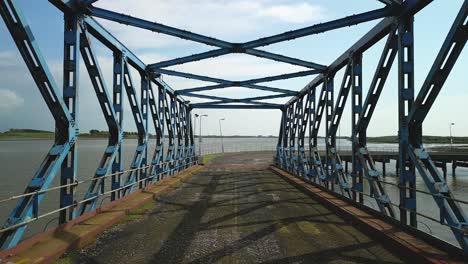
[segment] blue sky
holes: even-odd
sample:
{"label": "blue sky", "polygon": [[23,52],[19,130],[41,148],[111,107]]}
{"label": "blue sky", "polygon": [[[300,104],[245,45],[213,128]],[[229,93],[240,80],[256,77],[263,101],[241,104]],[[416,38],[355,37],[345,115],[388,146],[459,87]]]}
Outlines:
{"label": "blue sky", "polygon": [[[202,0],[198,1],[180,0],[99,0],[96,5],[105,8],[233,42],[242,42],[382,7],[381,2],[374,0],[270,0],[230,1]],[[54,123],[2,20],[0,27],[0,132],[15,127],[53,130]],[[416,91],[418,91],[461,5],[464,0],[436,1],[415,16],[416,74]],[[465,75],[468,68],[468,57],[466,49],[461,55],[444,88],[424,124],[424,135],[448,135],[448,123],[455,122],[454,135],[467,135],[468,121],[465,116],[468,94]],[[359,25],[260,48],[265,50],[328,65],[379,21],[374,21]],[[114,23],[103,21],[103,24],[146,63],[151,63],[210,50],[212,47]],[[241,80],[304,70],[303,68],[240,54],[233,54],[204,61],[175,66],[170,69],[234,80]],[[36,1],[18,0],[19,4],[28,20],[58,84],[62,84],[63,18],[61,13],[45,0]],[[204,120],[203,133],[218,134],[218,118],[226,117],[223,128],[225,135],[277,135],[281,112],[272,110],[194,110],[210,116]],[[397,131],[397,92],[396,65],[394,65],[369,129],[369,135],[395,135]],[[85,132],[92,128],[107,130],[87,74],[82,66],[80,81],[80,131]],[[366,93],[383,46],[383,40],[365,53],[363,59],[363,86]],[[112,57],[110,52],[95,40],[95,46],[110,90],[111,84]],[[268,94],[264,92],[240,88],[229,88],[209,92],[210,94],[238,98]],[[310,76],[264,84],[275,87],[293,90],[301,90],[314,76]],[[210,84],[165,75],[164,79],[176,90]],[[341,123],[341,135],[350,134],[350,111],[348,106]],[[127,112],[125,129],[131,131],[136,130],[131,120],[131,114]],[[337,74],[335,82],[337,88],[341,81],[342,71]],[[269,100],[276,103],[284,103],[288,98]],[[135,71],[133,75],[136,83],[139,77]],[[192,102],[201,102],[205,100],[193,98]]]}

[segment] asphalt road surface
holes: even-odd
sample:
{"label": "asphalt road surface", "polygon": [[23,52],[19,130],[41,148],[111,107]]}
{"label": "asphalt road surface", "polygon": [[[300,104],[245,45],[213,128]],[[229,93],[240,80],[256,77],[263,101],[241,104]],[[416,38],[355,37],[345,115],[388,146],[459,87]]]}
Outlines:
{"label": "asphalt road surface", "polygon": [[272,160],[272,153],[230,154],[215,158],[203,170],[184,182],[179,188],[155,199],[155,205],[146,215],[116,226],[107,231],[92,244],[78,253],[78,263],[258,263],[402,263],[400,259],[376,241],[364,234],[335,214],[267,169]]}

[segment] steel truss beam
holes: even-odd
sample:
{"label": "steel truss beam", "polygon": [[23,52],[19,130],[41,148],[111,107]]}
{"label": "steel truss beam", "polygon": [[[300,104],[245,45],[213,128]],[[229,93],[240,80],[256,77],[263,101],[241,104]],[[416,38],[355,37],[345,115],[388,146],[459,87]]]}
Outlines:
{"label": "steel truss beam", "polygon": [[[161,124],[161,133],[162,141],[165,142],[166,129],[168,133],[168,148],[166,156],[164,158],[164,143],[161,143],[161,150],[163,157],[164,162],[168,160],[170,161],[172,157],[168,155],[173,153],[169,151],[169,146],[172,146],[173,144],[172,126],[170,122],[170,117],[168,120],[169,110],[167,100],[167,96],[166,91],[162,82],[155,82],[158,88],[158,114]],[[164,174],[156,176],[158,180],[166,177],[167,173],[166,172],[169,167],[169,164],[165,163],[157,168]]]}
{"label": "steel truss beam", "polygon": [[201,109],[282,109],[283,105],[270,104],[256,105],[219,105],[213,104],[211,105],[194,106],[191,108],[196,109],[194,108]]}
{"label": "steel truss beam", "polygon": [[279,134],[278,138],[277,147],[276,164],[282,167],[283,167],[284,163],[284,156],[283,139],[285,135],[286,123],[287,121],[286,110],[283,109],[282,112],[281,117]]}
{"label": "steel truss beam", "polygon": [[[362,111],[362,53],[358,53],[353,55],[352,62],[352,73],[351,77],[352,87],[352,97],[351,112],[352,133],[351,137],[355,138],[357,134],[356,126],[360,115]],[[352,143],[352,151],[351,155],[352,163],[352,167],[353,195],[353,200],[358,202],[362,204],[364,202],[363,193],[363,182],[362,165],[359,160],[356,153],[357,145],[354,140]],[[360,135],[361,138],[366,138],[365,131],[363,131]]]}
{"label": "steel truss beam", "polygon": [[[407,114],[411,111],[414,99],[414,48],[413,25],[413,17],[411,16],[401,20],[398,29],[398,87],[399,129],[399,157],[398,162],[399,166],[398,171],[399,175],[400,197],[400,221],[404,224],[408,224],[417,228],[416,209],[416,179],[414,162],[410,160],[408,151],[409,137],[410,132],[407,120]],[[417,136],[421,139],[421,130]]]}
{"label": "steel truss beam", "polygon": [[[297,152],[295,146],[297,129],[310,119],[310,150],[311,168],[315,159],[321,165],[321,159],[316,150],[317,133],[324,106],[326,111],[327,134],[327,164],[323,178],[329,180],[328,168],[336,169],[333,156],[329,156],[329,148],[333,149],[334,136],[341,117],[340,109],[345,104],[343,99],[348,91],[342,89],[350,85],[343,84],[333,111],[333,89],[328,88],[334,83],[332,76],[343,67],[348,59],[352,58],[351,86],[352,90],[352,136],[353,188],[355,200],[363,203],[362,186],[364,177],[368,180],[371,195],[376,201],[381,212],[391,217],[396,217],[371,156],[366,149],[366,131],[394,60],[398,54],[399,106],[399,144],[400,210],[400,218],[402,223],[417,227],[415,168],[419,172],[440,209],[441,223],[450,227],[462,248],[466,251],[468,247],[468,238],[466,234],[468,219],[460,206],[449,190],[435,164],[424,149],[422,143],[422,124],[467,41],[467,24],[468,1],[464,2],[432,67],[416,99],[414,99],[414,60],[413,15],[432,1],[417,0],[403,2],[399,14],[392,18],[385,19],[375,27],[328,67],[327,72],[321,74],[313,80],[295,97],[286,104],[282,117],[277,157],[277,165],[301,177],[300,165],[294,158]],[[372,81],[364,104],[362,104],[362,53],[388,34],[388,38]],[[305,117],[301,109],[317,86],[322,83],[323,87],[314,117]],[[316,166],[310,170],[312,174],[319,170],[320,166]],[[395,0],[388,4],[399,4]],[[396,33],[395,25],[399,25]]]}
{"label": "steel truss beam", "polygon": [[[78,92],[79,68],[79,53],[80,39],[79,20],[76,16],[70,15],[65,15],[64,18],[65,22],[64,29],[64,55],[63,78],[63,100],[72,118],[75,127],[78,127],[78,114],[79,110],[78,103]],[[78,154],[74,143],[71,147],[61,166],[61,177],[60,184],[65,185],[74,183],[77,179],[77,158]],[[60,207],[66,207],[71,206],[74,202],[76,186],[72,186],[69,188],[64,188],[60,190]],[[74,218],[75,208],[71,208],[60,212],[59,217],[59,223],[63,223]],[[70,133],[65,133],[68,141],[72,140],[70,137]],[[56,135],[56,139],[61,136],[60,134]],[[58,126],[56,130],[61,130]]]}
{"label": "steel truss beam", "polygon": [[178,171],[181,165],[181,160],[179,159],[183,158],[183,143],[182,145],[183,138],[181,126],[181,108],[179,105],[178,101],[174,101],[173,122],[176,134],[177,140],[177,145],[175,149],[174,158],[175,160],[173,164],[174,173]]}
{"label": "steel truss beam", "polygon": [[[88,11],[94,16],[129,25],[177,37],[194,41],[213,46],[221,48],[200,54],[191,55],[187,57],[175,59],[151,65],[147,68],[153,71],[161,72],[160,67],[166,67],[198,60],[224,55],[230,53],[244,53],[260,57],[316,69],[324,70],[325,66],[307,62],[281,55],[254,49],[256,47],[268,45],[279,42],[319,33],[338,28],[352,25],[388,16],[393,14],[395,10],[393,8],[387,7],[344,18],[281,34],[240,44],[236,43],[232,43],[194,33],[174,28],[157,23],[94,7],[89,7]],[[222,84],[209,87],[200,87],[204,90],[224,88]],[[243,86],[250,88],[268,90],[272,91],[272,89],[267,87],[261,87]],[[224,84],[231,87],[234,82],[229,82]],[[192,78],[195,76],[185,75],[186,78]],[[188,92],[196,91],[195,89]]]}
{"label": "steel truss beam", "polygon": [[370,11],[360,14],[350,16],[339,19],[318,24],[308,27],[296,30],[286,32],[281,34],[275,35],[244,43],[242,46],[244,49],[253,48],[270,45],[275,43],[287,41],[302,37],[321,33],[335,29],[341,28],[354,25],[361,23],[370,21],[393,15],[394,13],[394,8],[385,7],[383,8]]}
{"label": "steel truss beam", "polygon": [[[86,24],[87,29],[90,34],[105,45],[107,47],[114,52],[120,52],[124,54],[127,63],[134,67],[137,71],[142,72],[146,72],[146,65],[130,50],[118,40],[110,33],[99,23],[93,18],[85,15],[83,19]],[[174,90],[165,84],[164,89],[167,89],[167,93],[174,94]],[[184,100],[179,96],[177,97],[181,100]]]}
{"label": "steel truss beam", "polygon": [[[347,64],[350,54],[358,53],[362,53],[386,36],[394,27],[395,23],[397,23],[399,19],[415,14],[433,1],[431,0],[415,0],[413,1],[405,1],[400,8],[400,11],[398,15],[394,17],[388,17],[384,19],[375,26],[352,46],[327,67],[328,74],[334,74]],[[287,104],[291,104],[300,97],[307,93],[311,87],[323,82],[325,74],[320,74],[305,86],[296,97],[292,98]]]}
{"label": "steel truss beam", "polygon": [[[152,117],[154,127],[156,132],[155,139],[156,143],[151,163],[150,171],[150,175],[159,175],[163,169],[161,165],[160,165],[163,160],[164,148],[163,144],[164,138],[163,134],[164,132],[164,119],[161,113],[160,108],[164,107],[163,103],[160,107],[159,96],[160,91],[158,86],[157,93],[156,94],[152,86],[152,80],[149,84],[149,107]],[[159,176],[155,176],[152,180],[153,182],[159,180]]]}
{"label": "steel truss beam", "polygon": [[282,89],[253,84],[247,84],[249,83],[244,84],[240,82],[230,81],[218,78],[214,78],[200,75],[193,74],[180,72],[172,70],[158,69],[157,72],[163,74],[175,76],[185,78],[192,79],[209,82],[219,83],[219,85],[215,85],[211,86],[197,88],[181,90],[177,91],[177,94],[183,94],[188,92],[203,91],[229,87],[233,86],[237,86],[244,87],[252,89],[268,91],[281,93],[285,93],[294,95],[298,92]]}
{"label": "steel truss beam", "polygon": [[[302,71],[293,73],[283,74],[274,76],[252,79],[243,81],[239,81],[233,82],[227,81],[223,84],[209,86],[190,88],[179,90],[175,93],[186,95],[198,91],[203,91],[216,89],[225,88],[232,86],[239,86],[255,84],[259,83],[268,82],[279,80],[283,80],[291,78],[301,77],[320,73],[316,70],[310,70],[308,71]],[[216,79],[214,80],[220,81],[220,79]]]}
{"label": "steel truss beam", "polygon": [[316,110],[316,93],[315,88],[312,88],[307,95],[308,97],[309,106],[306,110],[309,116],[308,128],[309,134],[309,147],[308,160],[307,158],[308,164],[308,170],[307,175],[309,180],[313,180],[313,176],[317,176],[316,170],[318,172],[317,167],[316,160],[312,157],[315,157],[313,150],[317,148],[317,137],[313,138],[311,135],[315,124],[316,116],[315,108]]}
{"label": "steel truss beam", "polygon": [[[168,134],[167,133],[168,143],[168,148],[166,154],[164,168],[163,167],[164,174],[161,178],[165,178],[171,175],[173,168],[174,155],[175,149],[174,151],[175,146],[174,143],[175,139],[175,135],[174,122],[173,123],[174,117],[174,104],[175,100],[169,95],[164,92],[159,96],[161,96],[160,101],[164,106],[163,111],[163,115],[166,121],[166,126]],[[169,96],[169,101],[167,100]]]}
{"label": "steel truss beam", "polygon": [[[145,104],[147,104],[147,98],[141,97],[141,107],[137,100],[135,87],[134,86],[128,63],[124,61],[124,86],[137,130],[138,138],[138,144],[135,151],[130,167],[132,169],[136,169],[142,167],[142,164],[145,162],[147,150],[147,132],[146,127],[147,119],[143,116],[142,109]],[[138,180],[138,176],[141,172],[134,170],[130,170],[127,174],[124,186],[132,186],[127,187],[122,190],[124,196],[130,193],[134,190],[136,186],[132,184]],[[142,81],[142,89],[144,85]]]}
{"label": "steel truss beam", "polygon": [[219,101],[215,101],[206,103],[195,103],[191,105],[196,106],[197,106],[209,104],[214,104],[231,103],[235,102],[242,103],[252,103],[254,102],[252,101],[278,98],[288,97],[291,95],[285,94],[280,94],[261,96],[252,97],[236,99],[232,98],[219,97],[206,95],[188,93],[184,96],[191,97],[196,97],[200,98],[217,100]]}
{"label": "steel truss beam", "polygon": [[[317,138],[323,114],[326,107],[327,95],[327,87],[324,81],[318,100],[316,107],[315,113],[311,119],[312,121],[312,126],[309,131],[310,143],[311,161],[311,175],[315,180],[317,182],[321,182],[326,180],[326,172],[323,166],[322,160],[319,153],[318,149],[318,145]],[[319,83],[312,87],[309,92],[313,91],[311,92],[315,95],[315,89],[321,84]]]}
{"label": "steel truss beam", "polygon": [[[325,78],[324,85],[325,92],[324,105],[325,111],[324,109],[325,115],[325,135],[328,135],[329,133],[330,124],[332,123],[333,106],[334,98],[334,75],[330,75]],[[327,187],[333,190],[335,185],[336,181],[332,174],[332,167],[333,165],[330,159],[332,149],[331,149],[329,144],[325,144],[325,177],[322,178],[322,183]]]}
{"label": "steel truss beam", "polygon": [[291,109],[292,115],[292,125],[290,126],[289,149],[290,157],[289,155],[290,160],[289,162],[290,168],[289,166],[288,170],[295,174],[299,174],[298,169],[298,154],[296,146],[297,136],[296,138],[298,127],[302,121],[302,112],[303,102],[302,98],[296,102],[296,104],[291,106],[292,110]]}
{"label": "steel truss beam", "polygon": [[[354,15],[339,19],[288,32],[256,40],[241,44],[235,44],[231,43],[233,47],[218,46],[220,49],[210,51],[177,59],[156,63],[149,66],[151,70],[162,67],[167,67],[200,60],[219,56],[235,52],[243,52],[247,54],[301,66],[323,70],[327,67],[314,63],[306,62],[280,55],[273,54],[260,50],[252,49],[256,47],[270,45],[276,43],[290,40],[310,35],[322,33],[330,30],[353,25],[373,20],[392,15],[393,9],[387,7],[385,8],[379,9],[356,15]],[[197,41],[195,38],[189,40]]]}
{"label": "steel truss beam", "polygon": [[298,175],[306,179],[307,180],[311,180],[309,176],[309,169],[310,171],[309,160],[306,155],[305,148],[305,136],[308,125],[310,121],[311,114],[310,109],[312,104],[311,99],[309,94],[304,97],[303,108],[299,109],[301,110],[302,119],[300,123],[298,134],[298,167],[297,172],[298,170]]}
{"label": "steel truss beam", "polygon": [[[243,44],[232,43],[206,36],[175,28],[158,23],[145,20],[103,9],[95,7],[89,7],[88,10],[93,16],[124,24],[149,30],[160,33],[209,45],[221,48],[223,50],[215,50],[193,56],[190,56],[191,59],[199,60],[231,53],[245,53],[260,57],[311,68],[324,69],[324,66],[318,64],[312,63],[289,57],[259,50],[243,48]],[[186,58],[181,58],[171,62],[161,62],[165,67],[175,65],[174,62],[188,62]],[[149,70],[156,70],[158,64],[149,65]]]}
{"label": "steel truss beam", "polygon": [[176,138],[177,140],[177,144],[179,144],[178,139],[178,131],[176,123],[177,121],[176,117],[177,105],[177,101],[173,96],[169,96],[168,117],[166,117],[169,122],[168,127],[171,127],[172,133],[172,142],[170,141],[168,149],[167,159],[165,160],[169,162],[169,164],[167,174],[169,176],[173,175],[174,171],[176,167],[177,151]]}
{"label": "steel truss beam", "polygon": [[99,102],[100,106],[108,127],[109,133],[109,138],[108,145],[99,163],[99,165],[94,175],[94,179],[89,186],[84,198],[87,202],[81,204],[78,211],[78,215],[94,210],[99,196],[104,192],[104,184],[105,180],[104,176],[110,173],[119,149],[119,139],[120,131],[119,122],[112,106],[111,96],[109,96],[107,87],[96,56],[85,28],[82,28],[80,35],[80,50],[92,84]]}
{"label": "steel truss beam", "polygon": [[124,80],[124,63],[125,63],[123,55],[121,52],[114,52],[113,57],[114,57],[113,78],[113,108],[118,125],[119,129],[118,140],[117,153],[112,165],[112,173],[117,175],[113,175],[111,181],[111,188],[114,192],[111,193],[111,201],[121,198],[121,192],[117,191],[122,187],[122,174],[115,174],[123,171],[123,154],[124,156],[122,143],[123,139],[123,127],[124,113],[123,104],[124,94],[123,90]]}
{"label": "steel truss beam", "polygon": [[466,21],[468,5],[466,0],[463,4],[437,56],[435,61],[430,70],[414,103],[414,107],[409,114],[408,119],[412,126],[420,126],[423,122],[436,99],[465,45],[467,40],[467,36]]}
{"label": "steel truss beam", "polygon": [[232,48],[233,44],[225,41],[195,33],[168,26],[158,23],[145,20],[127,15],[96,7],[89,7],[88,10],[92,16],[93,16],[123,24],[132,26],[172,36],[201,43],[208,45],[217,47]]}
{"label": "steel truss beam", "polygon": [[286,114],[285,125],[284,129],[283,142],[283,153],[284,157],[283,158],[283,162],[282,166],[284,170],[290,171],[290,160],[291,162],[290,156],[289,139],[291,130],[292,120],[293,105],[290,105],[284,110]]}
{"label": "steel truss beam", "polygon": [[[467,41],[467,0],[463,4],[416,99],[414,97],[414,62],[413,15],[429,4],[432,0],[378,0],[388,6],[383,8],[244,43],[232,43],[91,6],[96,0],[48,0],[65,13],[63,98],[57,97],[58,90],[28,26],[12,0],[0,0],[0,12],[31,74],[56,122],[56,136],[54,145],[25,190],[37,194],[21,197],[3,227],[16,227],[0,235],[0,246],[10,248],[18,243],[26,227],[25,220],[37,217],[39,206],[47,189],[60,168],[62,185],[70,185],[60,191],[60,207],[67,209],[60,212],[59,222],[63,223],[94,208],[99,195],[104,192],[104,176],[111,171],[118,174],[112,176],[112,201],[131,192],[139,179],[139,189],[154,181],[171,175],[189,166],[194,159],[194,142],[190,114],[192,108],[225,109],[282,109],[282,117],[277,149],[278,165],[296,175],[322,184],[331,189],[338,183],[342,193],[352,191],[353,200],[363,203],[363,178],[368,180],[371,197],[375,199],[382,213],[394,217],[394,212],[371,157],[366,148],[366,134],[368,126],[395,57],[398,55],[399,128],[399,150],[400,222],[417,227],[415,182],[417,169],[440,209],[441,223],[449,226],[463,249],[468,251],[468,238],[466,234],[468,219],[448,188],[432,160],[424,149],[422,139],[422,124]],[[75,188],[77,162],[75,144],[77,138],[79,61],[78,47],[81,53],[109,129],[109,143],[80,208],[76,211]],[[146,65],[88,14],[102,18],[214,46],[216,50]],[[386,17],[349,49],[328,66],[255,49],[255,48],[373,20]],[[233,81],[168,70],[161,68],[224,55],[231,53],[242,53],[314,69],[310,70],[242,81]],[[336,134],[349,91],[352,91],[352,188],[347,182],[347,176],[342,170],[341,159],[336,150]],[[122,156],[123,88],[125,88],[138,132],[138,145],[123,187],[121,178],[123,167]],[[388,37],[364,104],[362,104],[362,53],[387,35]],[[90,43],[88,33],[114,52],[113,101],[109,97],[97,60]],[[281,93],[277,94],[237,99],[192,93],[237,86]],[[215,85],[186,89],[176,92],[159,78],[159,73],[217,83]],[[265,86],[257,84],[314,74],[320,74],[299,92]],[[325,168],[317,148],[318,130],[324,113],[326,126]],[[147,145],[149,138],[149,111],[156,131],[156,149],[148,169]],[[334,74],[347,65],[345,75],[334,106]],[[136,97],[136,92],[128,67],[134,67],[141,75],[140,101]],[[176,94],[209,99],[217,101],[190,105]],[[285,105],[266,103],[257,100],[295,96]],[[305,134],[309,127],[309,155],[305,153]],[[163,152],[166,129],[168,134],[168,150]],[[315,88],[322,86],[316,107]],[[158,87],[155,93],[152,83]]]}
{"label": "steel truss beam", "polygon": [[468,218],[459,204],[455,199],[439,171],[424,148],[422,144],[421,134],[423,122],[443,86],[463,48],[466,43],[468,34],[467,16],[468,14],[468,0],[465,0],[426,78],[407,116],[408,131],[409,135],[404,139],[408,140],[407,145],[407,153],[412,163],[416,168],[424,181],[429,191],[434,195],[433,197],[440,210],[440,221],[447,224],[451,229],[460,245],[466,252],[468,249],[468,237],[466,231],[468,227]]}
{"label": "steel truss beam", "polygon": [[[56,135],[55,142],[26,188],[24,193],[40,192],[36,195],[20,198],[3,226],[5,228],[21,223],[30,218],[37,217],[39,208],[44,196],[40,191],[48,188],[59,171],[64,160],[69,159],[71,164],[75,162],[74,153],[69,154],[76,139],[77,129],[75,121],[77,108],[67,109],[71,102],[78,103],[76,96],[77,78],[64,78],[68,83],[67,87],[64,86],[66,103],[57,94],[58,88],[37,44],[35,39],[23,15],[17,7],[15,1],[7,0],[0,0],[0,13],[12,37],[52,115],[56,123]],[[18,243],[26,229],[26,225],[22,225],[17,228],[0,234],[0,246],[4,249],[11,248]],[[70,54],[76,54],[76,21],[68,16],[66,27],[68,36],[66,39]],[[75,175],[76,163],[68,167],[61,167],[68,172],[61,178],[61,182],[74,181]],[[77,68],[73,68],[78,62],[69,56],[65,60],[64,66],[70,66],[69,70],[64,68],[64,72],[73,72],[78,75]],[[60,204],[68,204],[75,191],[71,190],[61,197]],[[63,214],[59,217],[62,221],[67,215]]]}
{"label": "steel truss beam", "polygon": [[342,82],[337,98],[335,106],[333,108],[333,93],[327,101],[327,109],[332,106],[331,110],[327,110],[327,120],[326,143],[327,159],[330,163],[329,168],[330,171],[332,188],[335,183],[337,183],[343,196],[345,194],[351,199],[351,187],[348,182],[347,176],[344,172],[340,156],[336,147],[336,135],[342,115],[352,84],[354,60],[352,64],[348,64],[345,70]]}
{"label": "steel truss beam", "polygon": [[380,174],[377,170],[373,159],[367,149],[366,135],[366,131],[390,71],[397,53],[397,38],[396,31],[392,31],[388,37],[373,78],[364,103],[355,127],[355,132],[352,139],[354,146],[353,150],[356,155],[362,170],[363,178],[367,179],[369,184],[370,194],[375,200],[381,212],[389,216],[394,217],[395,215],[390,199],[385,189],[382,184],[382,179]]}

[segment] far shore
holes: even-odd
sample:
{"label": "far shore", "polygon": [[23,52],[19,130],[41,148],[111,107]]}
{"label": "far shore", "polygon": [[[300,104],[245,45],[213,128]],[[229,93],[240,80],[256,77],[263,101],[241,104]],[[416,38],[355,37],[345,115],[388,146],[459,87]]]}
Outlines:
{"label": "far shore", "polygon": [[[54,140],[55,135],[54,132],[41,130],[27,129],[11,129],[0,134],[0,141],[9,141],[44,140]],[[468,144],[468,137],[453,137],[451,138],[447,136],[432,136],[426,135],[422,137],[425,144],[450,144],[452,139],[452,144]],[[79,134],[79,139],[86,139],[95,140],[108,138],[108,131],[90,130],[90,133],[83,133]],[[398,136],[379,136],[377,137],[367,137],[367,143],[379,143],[398,144]],[[230,136],[223,136],[223,138],[269,138],[276,139],[279,137],[270,135],[266,136],[261,135],[253,136],[232,135]],[[124,139],[137,139],[138,137],[137,132],[124,132]],[[203,138],[218,138],[221,136],[215,135],[204,135]],[[342,139],[349,140],[351,139],[348,137],[338,137]],[[150,135],[150,138],[155,138],[155,135]],[[198,138],[197,134],[194,138]]]}

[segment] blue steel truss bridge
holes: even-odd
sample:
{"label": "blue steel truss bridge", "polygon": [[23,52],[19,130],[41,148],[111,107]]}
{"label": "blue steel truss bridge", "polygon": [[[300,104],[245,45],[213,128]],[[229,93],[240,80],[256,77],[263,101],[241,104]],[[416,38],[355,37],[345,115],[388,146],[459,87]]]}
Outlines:
{"label": "blue steel truss bridge", "polygon": [[[13,248],[21,242],[26,229],[32,222],[50,215],[59,215],[59,224],[64,225],[86,214],[100,209],[99,197],[110,196],[111,201],[125,200],[128,196],[199,164],[195,150],[192,111],[196,109],[275,109],[281,112],[280,131],[274,160],[276,168],[295,176],[308,185],[317,186],[361,208],[366,198],[378,205],[372,212],[383,219],[389,219],[408,229],[417,229],[419,217],[426,217],[417,210],[416,177],[421,177],[440,217],[434,220],[450,229],[461,251],[468,255],[468,218],[461,205],[467,203],[454,197],[438,167],[437,163],[425,149],[422,134],[422,127],[427,116],[461,54],[467,40],[467,28],[468,0],[463,1],[448,31],[428,72],[421,87],[415,87],[415,52],[413,19],[416,14],[432,4],[432,0],[379,0],[381,8],[241,43],[234,43],[94,6],[96,0],[48,0],[64,15],[63,50],[63,83],[56,82],[27,21],[16,0],[0,0],[0,14],[19,52],[55,122],[55,138],[54,143],[21,194],[4,199],[0,202],[15,200],[16,204],[0,229],[0,246],[4,251]],[[392,67],[397,71],[398,109],[394,114],[398,121],[398,151],[390,154],[398,161],[398,199],[390,199],[385,186],[386,182],[377,168],[372,153],[367,147],[367,130]],[[76,144],[80,138],[78,82],[81,73],[89,76],[109,131],[108,144],[91,180],[81,180],[77,174],[78,154]],[[187,56],[146,64],[98,22],[97,18],[208,45],[212,50]],[[371,21],[379,22],[333,61],[326,65],[265,51],[261,47],[347,27]],[[230,54],[244,54],[307,68],[297,72],[244,80],[228,80],[168,69],[172,66],[223,56]],[[337,150],[337,133],[346,103],[351,104],[352,149],[344,155]],[[123,166],[123,120],[136,124],[138,141],[129,169]],[[231,87],[242,87],[272,93],[268,95],[238,99],[212,95],[206,92]],[[96,40],[113,54],[113,76],[110,87],[97,60],[96,45],[90,39]],[[385,41],[375,72],[363,72],[363,54],[380,41]],[[163,76],[174,76],[213,83],[209,85],[175,90],[163,80]],[[264,83],[298,77],[310,77],[310,82],[299,91],[268,86]],[[45,213],[39,213],[44,198],[51,190],[59,190],[58,209]],[[325,130],[325,148],[319,149],[318,135],[321,125]],[[367,92],[363,93],[363,73],[372,77]],[[268,99],[291,98],[285,104],[269,103]],[[76,187],[86,185],[87,191],[84,196],[78,197]],[[154,139],[156,146],[154,153],[149,153],[148,143]],[[200,98],[209,100],[201,103],[192,103],[186,98]],[[334,74],[344,69],[343,79],[337,81]],[[60,178],[60,185],[52,188],[52,181]],[[124,111],[124,103],[127,99],[131,110]],[[85,64],[85,72],[79,72],[80,64]],[[352,165],[349,171],[344,165],[345,160]],[[155,139],[151,138],[149,132],[154,127]],[[123,112],[131,112],[132,116],[125,116]]]}

